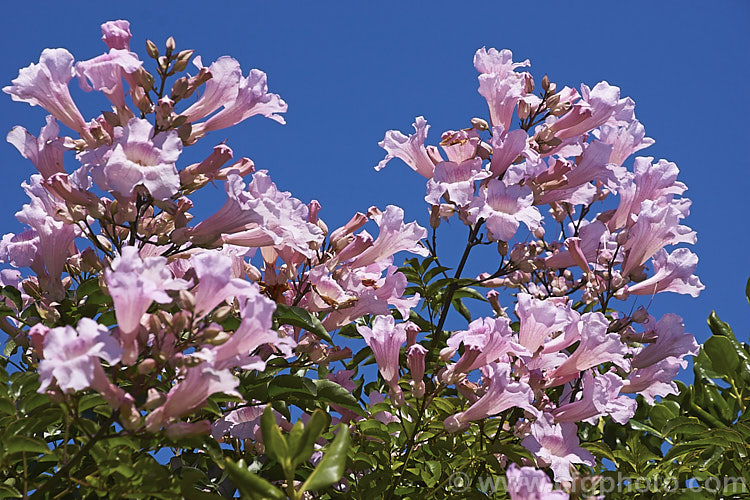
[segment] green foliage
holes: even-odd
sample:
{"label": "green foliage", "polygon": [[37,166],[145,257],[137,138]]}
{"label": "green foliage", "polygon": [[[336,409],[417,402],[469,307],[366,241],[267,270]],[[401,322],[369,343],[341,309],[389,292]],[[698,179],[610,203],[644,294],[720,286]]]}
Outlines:
{"label": "green foliage", "polygon": [[[599,470],[606,477],[615,477],[617,473],[651,479],[648,491],[637,493],[634,487],[610,498],[747,498],[750,494],[750,382],[750,345],[737,339],[730,326],[712,312],[707,321],[712,334],[693,361],[694,381],[689,387],[678,381],[679,393],[665,397],[655,405],[649,405],[639,396],[639,407],[635,416],[625,427],[609,422],[603,429],[601,443],[588,443],[588,449],[600,457],[610,459],[616,466],[618,472]],[[688,488],[696,483],[704,490],[700,492]],[[750,301],[750,280],[748,280],[748,295]]]}

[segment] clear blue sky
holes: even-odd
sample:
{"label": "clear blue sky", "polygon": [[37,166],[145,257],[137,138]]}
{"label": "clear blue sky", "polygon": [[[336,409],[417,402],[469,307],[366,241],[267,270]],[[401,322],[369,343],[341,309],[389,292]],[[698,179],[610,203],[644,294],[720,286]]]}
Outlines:
{"label": "clear blue sky", "polygon": [[[425,115],[432,127],[430,138],[435,144],[443,130],[465,127],[473,116],[486,116],[486,105],[479,94],[471,57],[478,47],[511,48],[517,60],[529,58],[538,82],[546,71],[560,86],[609,81],[637,102],[636,114],[656,144],[641,153],[676,162],[694,205],[686,223],[698,231],[699,275],[707,288],[699,299],[660,293],[650,310],[658,315],[672,310],[684,316],[688,329],[702,341],[708,336],[705,318],[713,308],[747,341],[750,313],[742,292],[750,271],[745,253],[750,245],[747,194],[750,190],[747,131],[750,37],[750,3],[744,0],[715,1],[543,2],[273,2],[184,1],[178,2],[36,2],[4,5],[0,28],[3,54],[0,81],[4,87],[46,47],[66,47],[81,61],[104,52],[98,25],[105,20],[129,19],[134,37],[130,45],[141,54],[147,37],[162,45],[167,36],[174,35],[179,49],[194,48],[206,64],[225,53],[239,59],[246,73],[252,66],[268,72],[270,90],[279,93],[289,104],[286,127],[257,116],[231,131],[215,132],[194,149],[198,157],[226,138],[237,156],[250,156],[259,168],[268,169],[276,183],[304,201],[317,198],[323,206],[322,216],[333,229],[356,211],[392,203],[404,207],[408,217],[427,225],[423,179],[396,160],[378,174],[372,168],[385,154],[377,145],[388,128],[408,131],[415,115]],[[18,184],[34,171],[4,140],[0,145],[3,175],[1,232],[20,230],[12,215],[26,200]],[[18,123],[37,134],[45,113],[12,100],[4,94],[0,96],[0,130],[3,135]],[[89,118],[107,105],[105,99],[97,100],[74,94]],[[223,202],[223,191],[217,189],[201,199],[206,215]]]}

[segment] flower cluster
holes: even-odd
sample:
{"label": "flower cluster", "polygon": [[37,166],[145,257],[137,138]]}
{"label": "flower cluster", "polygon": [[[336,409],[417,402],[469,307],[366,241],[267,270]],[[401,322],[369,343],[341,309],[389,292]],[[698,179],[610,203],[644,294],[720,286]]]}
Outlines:
{"label": "flower cluster", "polygon": [[[514,430],[540,466],[550,466],[557,481],[571,481],[571,463],[593,465],[594,456],[579,446],[575,422],[595,422],[604,415],[624,424],[636,411],[635,393],[650,401],[677,391],[673,379],[689,354],[697,354],[697,345],[678,316],[669,313],[657,321],[642,308],[627,316],[612,310],[618,300],[666,291],[696,296],[704,287],[693,273],[699,259],[684,247],[668,252],[666,246],[695,242],[695,232],[680,223],[688,214],[690,200],[680,197],[687,187],[677,180],[677,165],[648,157],[635,157],[631,172],[624,165],[632,154],[654,143],[635,116],[633,100],[620,96],[620,89],[605,82],[577,89],[560,88],[545,76],[537,95],[532,74],[515,70],[529,65],[528,61],[514,62],[509,50],[479,49],[473,60],[479,74],[479,93],[488,101],[489,119],[473,118],[470,128],[442,133],[439,147],[425,144],[429,128],[424,117],[416,117],[412,136],[389,130],[380,144],[388,154],[375,168],[379,170],[396,157],[427,179],[425,200],[429,205],[433,235],[443,222],[454,218],[471,229],[467,252],[475,245],[497,242],[498,266],[478,276],[471,284],[491,288],[486,295],[496,315],[472,320],[467,329],[451,332],[439,354],[445,364],[434,376],[435,393],[452,384],[469,407],[445,419],[445,428],[453,433],[467,428],[469,424],[516,408],[524,410]],[[498,289],[515,290],[515,322],[501,306]],[[382,360],[376,356],[384,378],[393,389],[392,366],[398,354]],[[391,326],[379,343],[404,342],[397,326]],[[417,369],[409,365],[418,379],[411,383],[422,387],[424,360]],[[413,341],[409,345],[409,359],[425,347]],[[480,371],[480,385],[471,380],[474,370]],[[428,243],[432,256],[437,259],[437,247]],[[510,128],[516,117],[520,128]]]}
{"label": "flower cluster", "polygon": [[[254,68],[244,77],[238,61],[225,55],[207,66],[189,50],[178,51],[170,37],[163,55],[149,40],[146,51],[156,66],[155,75],[131,48],[129,22],[115,21],[101,25],[107,53],[78,63],[66,49],[48,49],[3,90],[15,100],[44,108],[49,113],[38,137],[17,126],[7,138],[38,170],[23,187],[31,201],[15,215],[29,229],[1,238],[0,261],[33,274],[2,272],[2,283],[23,290],[15,321],[0,324],[38,369],[42,392],[62,401],[88,389],[101,395],[127,431],[143,437],[164,431],[170,438],[211,433],[217,439],[242,439],[261,445],[260,419],[271,390],[251,391],[248,375],[313,376],[348,395],[370,389],[369,398],[332,402],[325,408],[345,423],[409,424],[406,462],[433,419],[449,433],[469,432],[473,422],[489,422],[522,444],[535,459],[507,469],[509,479],[542,473],[528,466],[549,467],[557,482],[575,480],[575,464],[594,465],[594,457],[579,445],[577,423],[609,418],[623,424],[635,413],[637,393],[649,400],[675,392],[674,376],[698,347],[678,316],[669,313],[658,320],[641,307],[628,316],[614,310],[618,301],[668,291],[696,296],[703,287],[694,273],[698,258],[684,247],[668,252],[664,247],[695,242],[695,233],[681,223],[691,206],[673,163],[639,156],[626,168],[630,155],[652,144],[634,114],[634,103],[609,83],[560,89],[545,76],[537,95],[533,78],[508,50],[480,49],[474,57],[480,92],[489,105],[489,119],[474,118],[468,128],[443,133],[438,147],[426,144],[429,125],[418,116],[412,136],[389,130],[380,144],[388,153],[377,169],[397,157],[425,178],[432,238],[398,206],[370,207],[331,232],[319,216],[319,202],[304,203],[276,186],[268,174],[221,142],[202,161],[186,163],[184,149],[210,139],[210,133],[259,114],[283,124],[287,103],[268,90],[266,74]],[[469,241],[452,278],[438,258],[436,230],[453,220],[469,229]],[[193,220],[191,194],[214,181],[223,181],[227,201],[204,221]],[[74,76],[83,90],[102,92],[113,106],[92,119],[85,118],[68,90]],[[461,276],[472,248],[488,243],[498,248],[489,270],[474,278]],[[493,313],[475,318],[460,297],[479,297],[483,287]],[[220,393],[225,399],[213,421],[194,416]],[[424,258],[419,266],[396,267],[393,255],[405,251]],[[468,318],[466,327],[444,331],[452,306]],[[366,379],[358,364],[371,356],[382,379]],[[277,422],[291,430],[290,415],[276,414]],[[544,480],[528,497],[552,490]],[[514,300],[513,319],[499,303]],[[446,276],[439,287],[427,285],[438,273]],[[388,392],[390,411],[377,409]],[[299,404],[305,420],[315,407]],[[334,343],[331,333],[353,340]],[[344,369],[330,371],[333,362],[343,362]],[[181,77],[192,58],[195,70]],[[455,408],[446,414],[441,398]]]}

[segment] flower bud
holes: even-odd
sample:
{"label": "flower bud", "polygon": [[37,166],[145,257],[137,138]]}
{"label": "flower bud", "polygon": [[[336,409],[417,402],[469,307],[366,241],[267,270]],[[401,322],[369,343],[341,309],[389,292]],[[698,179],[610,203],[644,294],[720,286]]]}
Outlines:
{"label": "flower bud", "polygon": [[214,313],[213,316],[213,320],[217,322],[222,322],[230,316],[232,312],[232,306],[228,305],[219,307]]}
{"label": "flower bud", "polygon": [[183,98],[188,91],[189,83],[187,77],[182,77],[177,79],[174,83],[170,94],[173,100],[177,101]]}
{"label": "flower bud", "polygon": [[430,212],[429,223],[431,228],[436,229],[438,228],[441,222],[440,211],[440,206],[436,205],[432,205]]}
{"label": "flower bud", "polygon": [[484,160],[489,160],[494,152],[492,146],[482,140],[477,146],[476,155]]}
{"label": "flower bud", "polygon": [[159,52],[157,47],[152,41],[147,39],[146,42],[146,51],[149,57],[153,58],[154,59],[158,59],[159,57]]}
{"label": "flower bud", "polygon": [[531,112],[531,107],[526,101],[520,100],[517,107],[517,115],[520,120],[524,120],[528,118]]}
{"label": "flower bud", "polygon": [[144,375],[149,373],[155,369],[156,365],[156,361],[151,358],[147,358],[140,362],[138,366],[137,370],[139,374]]}
{"label": "flower bud", "polygon": [[535,83],[532,75],[528,73],[523,74],[523,75],[525,79],[524,83],[525,85],[525,93],[529,94],[533,93],[533,92],[535,88]]}
{"label": "flower bud", "polygon": [[498,254],[504,257],[508,254],[509,247],[507,242],[503,241],[498,241],[497,244],[497,248]]}
{"label": "flower bud", "polygon": [[627,241],[628,237],[628,232],[626,231],[621,231],[621,232],[617,234],[616,239],[617,244],[621,246],[624,246]]}
{"label": "flower bud", "polygon": [[248,279],[253,282],[257,282],[261,280],[262,275],[259,269],[251,264],[246,264],[245,269],[245,273]]}
{"label": "flower bud", "polygon": [[216,329],[209,327],[204,330],[204,337],[208,334],[215,335],[210,338],[206,338],[205,343],[216,346],[223,344],[231,338],[231,335],[226,332],[222,331],[216,331]]}
{"label": "flower bud", "polygon": [[542,80],[542,88],[545,92],[549,90],[550,86],[550,82],[549,78],[547,74],[545,74]]}
{"label": "flower bud", "polygon": [[487,121],[481,118],[476,117],[471,119],[471,123],[474,129],[478,131],[484,131],[489,129],[489,125]]}
{"label": "flower bud", "polygon": [[450,347],[446,347],[440,350],[439,356],[440,360],[441,360],[445,362],[449,361],[455,354],[456,353],[456,349]]}
{"label": "flower bud", "polygon": [[195,298],[193,294],[187,290],[179,290],[177,299],[176,303],[181,309],[189,311],[193,311],[196,305]]}
{"label": "flower bud", "polygon": [[418,325],[411,321],[405,321],[404,326],[407,336],[407,347],[410,347],[416,343],[417,334],[422,331]]}
{"label": "flower bud", "polygon": [[170,56],[176,47],[175,39],[171,36],[170,36],[165,43],[167,56]]}
{"label": "flower bud", "polygon": [[150,410],[158,407],[162,405],[166,400],[166,395],[160,392],[153,388],[149,388],[147,392],[147,397],[146,401],[142,407],[142,409],[146,410]]}
{"label": "flower bud", "polygon": [[647,310],[641,305],[632,315],[632,321],[636,323],[641,324],[645,323],[649,318],[649,314]]}
{"label": "flower bud", "polygon": [[181,72],[185,70],[194,52],[193,50],[185,50],[178,53],[172,72]]}
{"label": "flower bud", "polygon": [[554,116],[559,117],[569,112],[572,108],[572,104],[569,102],[563,102],[554,107],[551,111],[551,114]]}
{"label": "flower bud", "polygon": [[556,94],[551,96],[546,100],[546,105],[548,109],[552,109],[556,107],[560,101],[560,94]]}

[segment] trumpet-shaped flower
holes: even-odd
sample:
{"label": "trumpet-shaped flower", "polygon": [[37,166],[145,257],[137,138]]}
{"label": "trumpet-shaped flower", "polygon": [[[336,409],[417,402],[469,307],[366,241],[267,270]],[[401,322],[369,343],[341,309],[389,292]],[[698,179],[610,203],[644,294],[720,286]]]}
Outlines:
{"label": "trumpet-shaped flower", "polygon": [[427,236],[427,231],[415,222],[404,224],[404,211],[399,207],[390,204],[383,213],[373,217],[379,227],[379,233],[372,246],[365,250],[348,265],[353,268],[362,267],[390,258],[396,253],[402,251],[407,251],[423,256],[428,255],[428,251],[419,241]]}
{"label": "trumpet-shaped flower", "polygon": [[376,316],[372,324],[372,328],[363,325],[356,328],[372,351],[377,363],[380,372],[387,384],[392,388],[397,387],[399,376],[399,354],[401,346],[406,342],[406,332],[403,323],[396,325],[393,316]]}
{"label": "trumpet-shaped flower", "polygon": [[654,275],[628,288],[628,292],[632,295],[652,295],[659,292],[668,291],[697,297],[705,287],[697,276],[693,275],[698,263],[698,256],[684,248],[680,248],[669,254],[663,249],[658,250],[652,259]]}
{"label": "trumpet-shaped flower", "polygon": [[448,417],[444,422],[445,429],[450,432],[456,432],[465,427],[467,423],[497,414],[510,408],[517,407],[522,408],[535,416],[539,412],[532,404],[534,397],[531,387],[522,381],[515,381],[511,378],[509,365],[505,363],[492,363],[486,366],[486,379],[489,385],[486,393],[467,410]]}
{"label": "trumpet-shaped flower", "polygon": [[598,375],[594,377],[591,370],[587,370],[583,377],[583,388],[580,399],[560,406],[552,411],[556,422],[571,422],[586,421],[595,424],[599,416],[610,415],[614,421],[624,425],[634,415],[637,405],[636,400],[620,394],[624,382],[620,377],[611,372]]}
{"label": "trumpet-shaped flower", "polygon": [[175,131],[163,132],[154,136],[154,126],[145,119],[132,118],[125,127],[116,129],[113,146],[106,145],[80,155],[81,162],[91,169],[92,177],[98,186],[104,190],[116,192],[124,196],[131,196],[136,186],[141,185],[145,186],[156,200],[167,200],[179,190],[180,181],[175,164],[182,151],[182,142]]}
{"label": "trumpet-shaped flower", "polygon": [[489,171],[482,169],[482,160],[477,158],[463,161],[459,164],[451,161],[438,163],[435,167],[434,175],[427,183],[427,194],[424,200],[433,205],[440,205],[442,196],[447,195],[447,199],[461,206],[467,205],[471,200],[474,194],[474,181],[485,179],[491,175]]}
{"label": "trumpet-shaped flower", "polygon": [[516,314],[520,320],[520,328],[518,334],[518,342],[532,353],[536,352],[549,339],[552,334],[565,330],[576,317],[576,313],[569,308],[549,300],[541,300],[533,298],[530,294],[519,293],[517,297]]}
{"label": "trumpet-shaped flower", "polygon": [[594,455],[579,446],[576,424],[571,422],[555,423],[553,415],[549,413],[545,413],[531,424],[531,434],[524,439],[521,444],[534,455],[539,465],[549,466],[553,470],[555,481],[573,481],[570,470],[572,464],[577,463],[593,466],[595,462]]}
{"label": "trumpet-shaped flower", "polygon": [[8,133],[7,141],[15,146],[23,157],[31,161],[43,177],[47,178],[56,173],[64,173],[63,158],[65,149],[59,136],[59,127],[53,115],[47,115],[46,124],[41,130],[38,138],[29,133],[26,129],[20,126],[16,126]]}
{"label": "trumpet-shaped flower", "polygon": [[676,180],[680,171],[675,164],[664,160],[660,160],[654,164],[653,157],[637,157],[634,161],[633,173],[627,173],[624,177],[618,192],[620,196],[620,202],[614,214],[608,222],[608,227],[613,231],[619,228],[632,225],[640,212],[642,202],[648,200],[657,201],[663,198],[670,200],[672,196],[682,194],[687,188],[683,183]]}
{"label": "trumpet-shaped flower", "polygon": [[475,225],[480,218],[485,220],[489,239],[493,241],[508,241],[514,237],[521,221],[531,230],[540,227],[541,215],[537,208],[533,206],[533,195],[530,188],[516,185],[506,186],[502,180],[491,179],[485,189],[481,189],[478,197],[475,197],[468,209],[468,220]]}
{"label": "trumpet-shaped flower", "polygon": [[79,391],[98,384],[95,378],[107,377],[101,369],[100,358],[111,364],[119,363],[123,351],[104,325],[97,324],[94,320],[87,318],[82,318],[74,329],[72,326],[59,327],[49,330],[44,337],[44,357],[39,364],[39,374],[41,385],[37,392],[44,392],[52,382],[53,377],[62,391]]}
{"label": "trumpet-shaped flower", "polygon": [[58,48],[43,50],[38,64],[33,64],[20,70],[17,78],[12,81],[13,85],[4,87],[3,92],[10,94],[14,101],[26,102],[33,106],[39,105],[68,127],[77,132],[85,139],[93,141],[84,119],[72,98],[69,91],[68,85],[74,74],[73,64],[74,58],[67,49]]}
{"label": "trumpet-shaped flower", "polygon": [[374,168],[379,171],[384,168],[389,161],[394,158],[398,158],[405,162],[408,166],[421,175],[428,179],[432,178],[435,166],[428,154],[424,144],[429,130],[429,126],[423,116],[420,116],[415,119],[413,126],[416,132],[412,135],[406,136],[398,130],[390,130],[386,132],[385,137],[378,145],[387,151],[387,156]]}
{"label": "trumpet-shaped flower", "polygon": [[698,354],[699,347],[693,335],[685,332],[684,324],[680,316],[670,313],[663,316],[656,323],[655,327],[656,341],[643,348],[634,355],[631,363],[633,368],[643,368],[655,364],[668,357],[673,357],[680,359],[687,355],[694,355]]}
{"label": "trumpet-shaped flower", "polygon": [[112,261],[111,268],[105,275],[107,286],[114,303],[115,313],[125,353],[125,362],[129,364],[135,361],[137,354],[136,348],[133,344],[139,327],[141,318],[145,314],[152,302],[167,303],[173,301],[166,292],[170,290],[177,290],[186,289],[189,283],[181,279],[174,279],[166,266],[166,257],[150,257],[143,259],[139,256],[138,248],[127,246],[122,249],[122,253]]}
{"label": "trumpet-shaped flower", "polygon": [[112,49],[129,50],[129,42],[132,36],[130,29],[130,23],[126,20],[107,21],[101,25],[102,39],[109,48]]}
{"label": "trumpet-shaped flower", "polygon": [[560,385],[578,377],[583,371],[603,363],[610,362],[625,369],[629,368],[628,360],[624,357],[627,353],[627,346],[621,342],[619,335],[615,333],[607,333],[609,323],[604,315],[598,312],[584,314],[581,318],[581,341],[574,353],[557,368],[549,374],[550,386]]}
{"label": "trumpet-shaped flower", "polygon": [[511,500],[569,500],[569,495],[562,491],[553,491],[553,485],[546,473],[544,471],[530,467],[518,467],[515,463],[511,463],[506,470],[507,488]]}
{"label": "trumpet-shaped flower", "polygon": [[198,279],[198,283],[193,291],[195,298],[195,310],[197,318],[203,317],[224,301],[230,298],[239,297],[251,292],[252,285],[247,281],[232,277],[233,258],[228,255],[217,251],[205,251],[195,255],[190,259]]}
{"label": "trumpet-shaped flower", "polygon": [[137,71],[143,64],[135,53],[121,49],[112,49],[107,53],[103,54],[86,61],[76,63],[76,72],[81,88],[86,91],[96,90],[104,93],[107,97],[118,110],[126,113],[126,115],[132,116],[132,112],[128,110],[125,100],[123,77]]}

